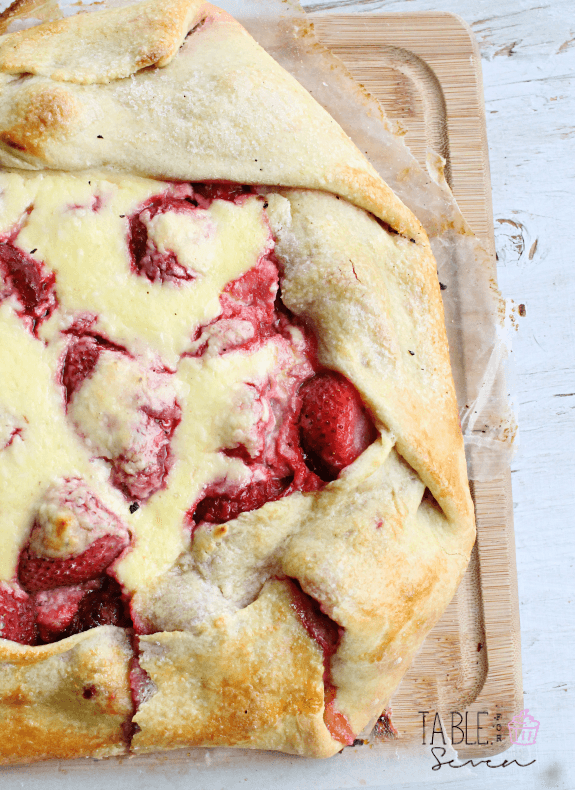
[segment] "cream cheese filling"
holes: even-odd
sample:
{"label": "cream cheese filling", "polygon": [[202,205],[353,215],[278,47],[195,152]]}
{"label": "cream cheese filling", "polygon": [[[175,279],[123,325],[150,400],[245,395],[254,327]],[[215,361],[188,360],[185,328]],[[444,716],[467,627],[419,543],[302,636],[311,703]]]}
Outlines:
{"label": "cream cheese filling", "polygon": [[[254,388],[300,362],[297,350],[271,339],[251,352],[239,350],[219,356],[195,357],[180,356],[189,348],[195,328],[221,314],[219,297],[226,284],[244,275],[273,245],[261,199],[249,195],[241,204],[215,199],[207,209],[182,212],[164,212],[146,220],[149,236],[161,252],[173,252],[196,276],[183,284],[151,282],[131,269],[128,243],[129,219],[150,198],[171,189],[171,185],[145,179],[94,173],[69,174],[59,173],[25,174],[6,171],[0,175],[0,234],[55,273],[58,307],[33,337],[16,314],[14,297],[0,303],[0,531],[0,579],[9,580],[15,577],[19,552],[27,539],[44,494],[56,480],[80,476],[111,511],[129,524],[135,544],[116,566],[119,580],[131,592],[146,585],[172,565],[191,539],[184,526],[186,514],[208,484],[223,480],[239,485],[249,482],[251,472],[240,459],[227,457],[220,448],[253,441],[254,423],[268,418],[263,405],[255,401]],[[82,437],[78,426],[87,414],[103,446],[109,440],[104,426],[96,427],[101,410],[86,403],[91,390],[105,392],[106,408],[128,432],[130,424],[122,394],[122,376],[112,376],[107,392],[100,379],[114,364],[112,355],[87,385],[74,414],[66,412],[63,389],[57,378],[66,344],[62,331],[85,313],[96,317],[95,331],[127,350],[133,359],[159,359],[170,371],[183,417],[170,442],[174,460],[164,487],[132,514],[127,499],[109,483],[110,467]],[[138,374],[128,366],[127,378]]]}
{"label": "cream cheese filling", "polygon": [[217,317],[221,311],[219,297],[226,284],[247,272],[270,246],[270,231],[265,221],[262,201],[250,196],[240,205],[216,199],[208,209],[190,215],[173,212],[158,215],[149,222],[153,238],[161,249],[178,253],[197,242],[197,251],[184,253],[182,262],[199,273],[195,279],[181,284],[153,282],[131,271],[128,243],[128,218],[148,199],[165,191],[171,185],[140,178],[110,180],[99,174],[41,174],[32,176],[5,172],[1,177],[0,234],[10,232],[20,220],[23,225],[14,243],[56,273],[56,286],[60,308],[42,325],[41,338],[50,341],[61,327],[63,318],[68,314],[89,313],[97,315],[99,331],[138,354],[145,346],[158,353],[169,367],[173,367],[188,345],[194,328]]}
{"label": "cream cheese filling", "polygon": [[254,414],[249,408],[240,412],[239,406],[251,397],[250,387],[277,370],[282,350],[277,343],[270,341],[253,354],[238,351],[205,360],[185,357],[181,360],[177,373],[182,410],[182,419],[172,438],[172,449],[175,459],[166,488],[153,495],[144,506],[134,514],[133,525],[136,537],[135,547],[117,566],[118,579],[130,592],[146,586],[172,565],[183,550],[189,547],[189,535],[183,528],[186,513],[200,496],[203,488],[212,482],[223,481],[240,486],[250,481],[249,470],[241,460],[229,457],[218,451],[249,434]]}
{"label": "cream cheese filling", "polygon": [[0,580],[10,581],[15,575],[20,550],[27,539],[43,496],[52,483],[63,477],[81,477],[110,510],[124,516],[128,509],[122,495],[108,484],[109,470],[103,462],[92,458],[65,414],[62,391],[56,384],[54,375],[60,350],[59,344],[44,346],[26,330],[8,303],[0,304],[0,410],[10,412],[22,428],[9,445],[0,451]]}

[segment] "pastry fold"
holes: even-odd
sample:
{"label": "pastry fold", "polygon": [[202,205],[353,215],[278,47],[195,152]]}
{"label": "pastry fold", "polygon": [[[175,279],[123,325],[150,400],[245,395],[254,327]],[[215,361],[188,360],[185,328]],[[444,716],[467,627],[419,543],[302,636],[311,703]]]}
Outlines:
{"label": "pastry fold", "polygon": [[[202,181],[219,179],[241,183],[292,186],[331,191],[370,211],[399,232],[418,239],[425,238],[420,224],[382,180],[329,114],[225,12],[199,0],[148,0],[135,6],[73,17],[4,36],[0,42],[0,67],[2,99],[0,110],[0,163],[15,168],[76,170],[107,167],[153,178]],[[177,12],[171,25],[164,21]]]}
{"label": "pastry fold", "polygon": [[8,764],[50,759],[69,759],[88,755],[101,757],[127,753],[133,704],[129,684],[129,669],[132,653],[129,639],[123,629],[110,626],[102,626],[53,644],[36,647],[18,645],[7,640],[0,639],[0,762]]}

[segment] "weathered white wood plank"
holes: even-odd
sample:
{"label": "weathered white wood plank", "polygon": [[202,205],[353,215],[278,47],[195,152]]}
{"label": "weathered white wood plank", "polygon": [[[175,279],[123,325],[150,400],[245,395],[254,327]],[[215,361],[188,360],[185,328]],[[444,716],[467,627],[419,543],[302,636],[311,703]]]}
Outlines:
{"label": "weathered white wood plank", "polygon": [[316,0],[302,3],[308,13],[413,13],[419,11],[445,11],[458,14],[470,24],[476,36],[484,57],[488,58],[513,55],[554,55],[575,47],[575,10],[571,0],[517,0],[503,3],[492,0]]}

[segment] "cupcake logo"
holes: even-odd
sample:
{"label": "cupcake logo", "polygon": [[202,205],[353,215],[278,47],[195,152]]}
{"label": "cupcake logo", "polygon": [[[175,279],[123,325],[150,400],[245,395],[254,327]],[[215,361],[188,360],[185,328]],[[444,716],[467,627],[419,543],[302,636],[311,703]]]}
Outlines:
{"label": "cupcake logo", "polygon": [[524,709],[514,716],[512,720],[508,723],[511,743],[521,745],[535,745],[540,723],[530,715],[528,709]]}

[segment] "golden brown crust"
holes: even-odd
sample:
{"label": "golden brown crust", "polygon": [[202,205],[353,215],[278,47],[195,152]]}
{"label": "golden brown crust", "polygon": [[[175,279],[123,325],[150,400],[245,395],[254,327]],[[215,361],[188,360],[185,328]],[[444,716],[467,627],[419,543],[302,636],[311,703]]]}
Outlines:
{"label": "golden brown crust", "polygon": [[2,734],[0,741],[0,763],[6,764],[56,758],[65,759],[89,755],[100,757],[125,753],[127,749],[125,724],[130,721],[133,709],[128,679],[129,665],[132,653],[128,638],[122,629],[105,626],[72,637],[55,644],[38,647],[22,646],[0,639],[0,723]]}
{"label": "golden brown crust", "polygon": [[[217,8],[191,0],[178,0],[177,8],[184,26],[151,27],[150,42],[163,41],[164,52],[173,54],[188,31],[194,29],[175,59],[167,55],[156,62],[161,67],[135,75],[135,82],[116,78],[137,72],[138,48],[134,45],[125,64],[118,53],[125,44],[137,6],[65,19],[0,39],[0,67],[5,76],[0,111],[0,132],[6,148],[0,151],[0,163],[10,166],[72,170],[109,166],[148,177],[188,180],[226,179],[241,183],[274,184],[332,191],[380,217],[399,232],[420,240],[425,236],[418,221],[398,199],[335,122],[292,77],[271,58],[232,17]],[[97,33],[101,30],[107,32],[106,44],[92,49],[103,62],[86,66],[73,55],[70,67],[55,69],[53,53],[65,52],[79,33],[98,43]],[[40,141],[34,123],[29,145],[12,147],[9,142],[29,111],[31,88],[36,99],[45,92]],[[149,0],[141,7],[155,9],[158,18],[172,13],[175,0]],[[62,121],[61,106],[66,102],[77,106],[78,112]],[[16,73],[38,75],[21,81],[11,76]],[[34,47],[44,39],[45,30],[47,41],[37,53]],[[106,21],[115,13],[115,28]],[[144,49],[155,51],[153,42]],[[60,88],[56,99],[54,83]],[[16,47],[17,59],[10,54]]]}
{"label": "golden brown crust", "polygon": [[0,13],[0,35],[9,32],[14,23],[27,20],[32,19],[44,22],[52,21],[62,18],[62,13],[59,8],[56,0],[13,0],[15,1]]}
{"label": "golden brown crust", "polygon": [[451,376],[442,304],[434,259],[428,243],[416,243],[385,232],[373,218],[348,203],[317,192],[290,190],[284,192],[290,204],[291,225],[273,228],[279,241],[276,251],[284,266],[282,297],[289,309],[313,322],[320,341],[320,359],[326,366],[338,369],[353,381],[378,418],[396,437],[398,452],[419,474],[449,518],[473,533],[473,511],[468,489],[462,439],[457,416],[457,405]]}
{"label": "golden brown crust", "polygon": [[[164,0],[117,11],[69,19],[1,39],[0,163],[14,168],[75,170],[108,167],[132,174],[189,181],[217,180],[276,185],[269,197],[269,216],[283,270],[282,299],[290,310],[312,322],[318,336],[320,362],[347,375],[369,406],[382,436],[350,467],[320,493],[294,496],[241,516],[218,531],[198,528],[190,549],[170,571],[136,595],[135,603],[166,632],[141,638],[142,665],[157,687],[135,715],[139,728],[132,745],[136,752],[192,745],[233,745],[326,757],[341,748],[325,727],[321,655],[291,608],[282,576],[295,578],[344,632],[331,668],[339,708],[357,734],[385,706],[421,642],[448,603],[465,568],[475,533],[434,259],[422,227],[325,111],[224,12],[194,0]],[[16,667],[21,655],[59,656],[59,644],[49,649],[4,647]],[[121,714],[114,735],[102,735],[102,746],[88,743],[83,753],[121,747]],[[89,42],[87,63],[74,51],[67,56],[74,35]],[[22,729],[55,715],[46,703]],[[32,747],[13,759],[31,759]]]}
{"label": "golden brown crust", "polygon": [[38,154],[43,148],[46,141],[56,132],[65,136],[70,126],[80,113],[80,108],[74,98],[67,91],[55,86],[48,89],[40,89],[33,87],[20,95],[15,114],[16,120],[9,130],[0,133],[0,142],[14,151],[25,151],[34,155]]}
{"label": "golden brown crust", "polygon": [[7,74],[31,74],[44,76],[54,80],[85,84],[104,83],[127,77],[141,69],[154,65],[162,67],[171,61],[190,29],[201,20],[202,0],[165,0],[160,4],[152,0],[146,0],[142,3],[123,8],[77,15],[13,33],[0,42],[0,71]]}
{"label": "golden brown crust", "polygon": [[454,529],[439,511],[431,510],[422,497],[424,485],[415,473],[387,443],[374,444],[346,475],[315,501],[301,530],[293,536],[282,559],[283,573],[299,580],[303,589],[319,602],[323,610],[344,629],[342,639],[331,665],[332,679],[337,688],[337,706],[347,717],[354,732],[359,733],[385,707],[424,637],[438,619],[454,592],[467,563],[466,548],[459,535],[450,541],[450,548],[461,549],[462,554],[446,552],[444,538]]}
{"label": "golden brown crust", "polygon": [[233,616],[221,616],[215,620],[214,627],[199,635],[180,632],[162,633],[140,638],[140,664],[148,672],[157,690],[140,708],[133,719],[141,729],[133,738],[132,750],[136,752],[191,746],[230,746],[271,749],[312,756],[328,756],[340,750],[342,746],[331,737],[324,724],[323,656],[315,641],[307,634],[296,615],[285,582],[269,581],[264,586],[257,600]]}

